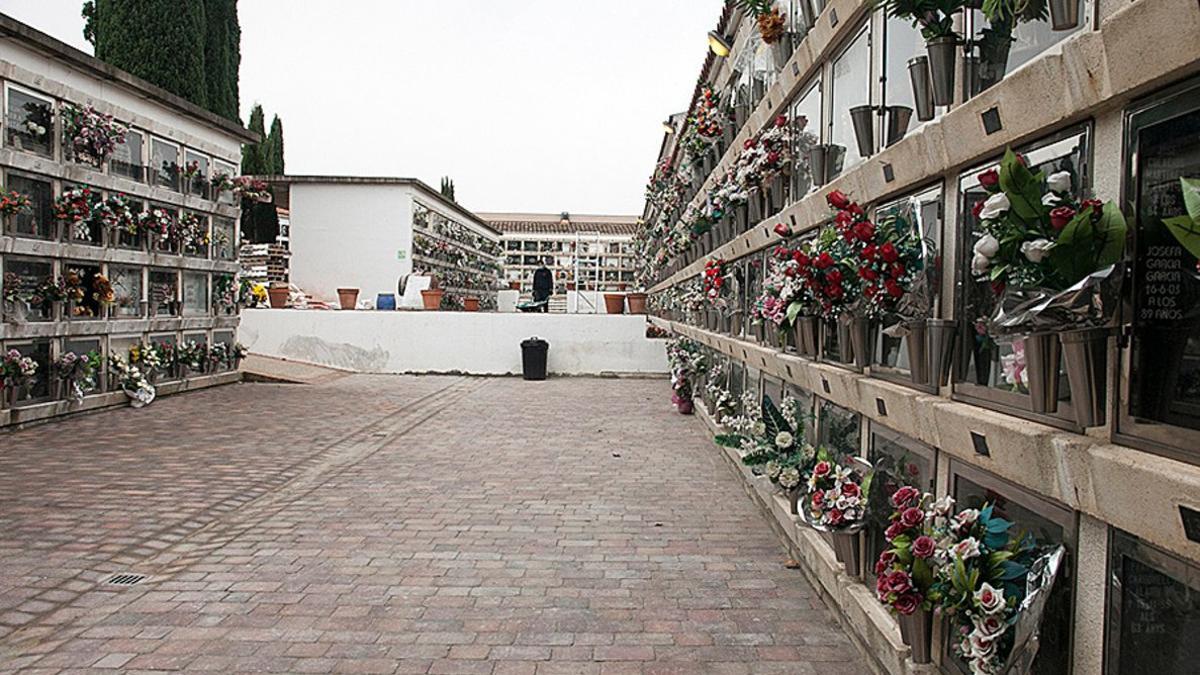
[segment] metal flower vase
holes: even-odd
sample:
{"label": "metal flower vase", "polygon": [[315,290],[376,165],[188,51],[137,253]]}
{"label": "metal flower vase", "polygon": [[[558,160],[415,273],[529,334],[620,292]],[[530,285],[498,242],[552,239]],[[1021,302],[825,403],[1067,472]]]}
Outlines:
{"label": "metal flower vase", "polygon": [[803,486],[798,486],[790,490],[785,490],[785,494],[788,498],[791,515],[799,515],[799,501],[805,496],[806,492]]}
{"label": "metal flower vase", "polygon": [[1049,0],[1049,6],[1052,31],[1063,31],[1072,30],[1078,26],[1080,21],[1080,0]]}
{"label": "metal flower vase", "polygon": [[769,210],[770,214],[780,213],[786,205],[786,195],[785,188],[787,181],[782,173],[778,173],[766,184],[769,203]]}
{"label": "metal flower vase", "polygon": [[901,614],[897,616],[903,642],[910,647],[912,661],[917,664],[927,664],[931,662],[931,639],[933,612],[919,608],[911,614],[907,615]]}
{"label": "metal flower vase", "polygon": [[796,348],[800,356],[815,359],[818,355],[818,337],[820,326],[820,318],[816,316],[800,316],[796,318],[794,327]]}
{"label": "metal flower vase", "polygon": [[928,41],[926,45],[932,86],[934,104],[941,106],[950,105],[954,101],[955,73],[958,40],[955,36],[938,37]]}
{"label": "metal flower vase", "polygon": [[815,186],[823,186],[826,182],[829,145],[815,144],[809,149],[808,156],[810,170],[812,180]]}
{"label": "metal flower vase", "polygon": [[890,147],[904,138],[910,125],[913,112],[912,108],[905,106],[887,106],[885,110],[886,114],[886,122],[885,137],[884,141],[885,147]]}
{"label": "metal flower vase", "polygon": [[930,319],[926,321],[927,344],[926,350],[929,361],[928,373],[931,378],[930,383],[936,387],[940,387],[948,384],[954,356],[956,331],[957,326],[955,321],[944,319]]}
{"label": "metal flower vase", "polygon": [[792,56],[794,48],[791,33],[784,33],[778,41],[771,45],[772,54],[775,64],[777,70],[782,70],[786,65]]}
{"label": "metal flower vase", "polygon": [[1107,364],[1109,331],[1105,328],[1089,328],[1064,332],[1059,335],[1064,363],[1070,388],[1072,407],[1077,424],[1085,428],[1105,425],[1107,398]]}
{"label": "metal flower vase", "polygon": [[747,229],[749,220],[749,203],[740,203],[733,206],[734,220],[733,230],[731,239]]}
{"label": "metal flower vase", "polygon": [[917,118],[920,121],[931,121],[935,115],[929,60],[928,56],[919,56],[910,59],[907,63],[914,100]]}
{"label": "metal flower vase", "polygon": [[829,533],[837,560],[842,563],[846,574],[853,577],[860,576],[862,567],[861,552],[861,532],[848,533],[835,531]]}
{"label": "metal flower vase", "polygon": [[763,203],[761,190],[757,188],[751,188],[749,192],[748,209],[748,220],[743,231],[747,230],[763,220],[764,216],[762,207]]}
{"label": "metal flower vase", "polygon": [[872,323],[869,318],[856,316],[849,320],[850,341],[852,349],[853,363],[856,368],[862,369],[869,365],[872,353]]}
{"label": "metal flower vase", "polygon": [[916,385],[927,385],[930,380],[930,365],[928,355],[928,335],[926,319],[907,321],[905,325],[908,334],[905,339],[911,382]]}
{"label": "metal flower vase", "polygon": [[858,152],[861,157],[870,157],[874,152],[874,142],[875,108],[870,105],[861,105],[849,108],[849,110],[857,144]]}
{"label": "metal flower vase", "polygon": [[1053,413],[1058,407],[1058,389],[1061,352],[1061,344],[1057,333],[1040,333],[1018,338],[1024,341],[1025,371],[1027,388],[1029,392],[1031,411],[1037,413]]}

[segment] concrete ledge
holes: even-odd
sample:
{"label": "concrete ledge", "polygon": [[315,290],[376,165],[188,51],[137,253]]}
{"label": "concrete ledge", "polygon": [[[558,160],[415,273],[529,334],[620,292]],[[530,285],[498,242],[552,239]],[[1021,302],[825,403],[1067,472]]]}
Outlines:
{"label": "concrete ledge", "polygon": [[[1187,539],[1179,514],[1179,505],[1200,508],[1200,468],[1133,448],[1109,443],[1106,439],[1072,433],[977,406],[946,399],[831,365],[785,354],[777,350],[683,324],[654,318],[653,323],[677,334],[687,336],[838,405],[938,449],[941,453],[1009,480],[1070,509],[1084,513],[1194,561],[1200,562],[1200,544]],[[986,436],[991,456],[975,454],[971,432]],[[875,399],[884,399],[888,415],[881,415]]]}
{"label": "concrete ledge", "polygon": [[[113,391],[86,396],[80,405],[63,400],[52,401],[10,409],[0,410],[0,428],[12,427],[16,428],[67,416],[94,412],[128,405],[128,397],[121,391]],[[162,397],[241,381],[243,375],[239,370],[221,373],[187,378],[183,380],[156,385],[157,397]]]}
{"label": "concrete ledge", "polygon": [[646,316],[471,313],[464,312],[248,310],[242,313],[238,337],[254,354],[368,373],[448,373],[482,375],[508,375],[522,372],[521,341],[537,336],[549,342],[548,371],[558,375],[667,374],[666,341],[645,338]]}
{"label": "concrete ledge", "polygon": [[[914,664],[909,658],[911,651],[901,640],[898,623],[878,601],[862,579],[846,575],[842,564],[838,562],[831,546],[821,534],[802,524],[796,516],[791,515],[789,502],[765,478],[755,475],[741,461],[740,453],[735,449],[717,446],[718,450],[733,471],[742,478],[747,493],[763,512],[772,528],[824,603],[865,657],[873,672],[890,675],[929,674],[938,672],[935,666]],[[697,417],[715,434],[722,431],[699,401],[696,406]]]}

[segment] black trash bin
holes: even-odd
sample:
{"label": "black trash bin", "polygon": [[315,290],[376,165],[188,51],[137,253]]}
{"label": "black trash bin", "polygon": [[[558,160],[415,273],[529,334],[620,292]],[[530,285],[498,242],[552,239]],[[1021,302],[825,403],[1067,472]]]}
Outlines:
{"label": "black trash bin", "polygon": [[521,343],[523,368],[523,379],[536,381],[545,380],[547,375],[547,362],[549,343],[539,338],[535,337],[526,340]]}

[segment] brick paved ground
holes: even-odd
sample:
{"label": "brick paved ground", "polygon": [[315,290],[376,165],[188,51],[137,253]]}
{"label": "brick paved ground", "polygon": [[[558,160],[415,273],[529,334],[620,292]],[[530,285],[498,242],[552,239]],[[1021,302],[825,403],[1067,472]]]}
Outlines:
{"label": "brick paved ground", "polygon": [[[316,386],[245,384],[165,399],[140,412],[125,409],[0,436],[0,671],[49,672],[110,669],[132,671],[461,673],[524,674],[583,673],[861,673],[863,664],[798,572],[783,569],[781,546],[694,420],[672,414],[663,381],[567,379],[531,384],[514,379],[355,376]],[[150,574],[150,581],[123,590],[100,582],[116,570]]]}

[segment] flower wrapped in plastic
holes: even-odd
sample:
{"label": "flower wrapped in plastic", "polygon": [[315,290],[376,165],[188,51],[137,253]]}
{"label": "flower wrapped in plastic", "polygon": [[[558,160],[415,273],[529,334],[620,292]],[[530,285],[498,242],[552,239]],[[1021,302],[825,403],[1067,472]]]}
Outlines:
{"label": "flower wrapped in plastic", "polygon": [[999,169],[986,171],[977,178],[990,196],[973,210],[983,232],[974,245],[970,272],[991,290],[995,308],[987,327],[993,336],[1014,335],[1065,329],[1105,326],[1111,322],[1119,301],[1121,278],[1119,263],[1125,252],[1127,224],[1117,204],[1093,199],[1078,200],[1075,174],[1065,171],[1047,175],[1029,170],[1023,158],[1008,149]]}
{"label": "flower wrapped in plastic", "polygon": [[802,501],[803,507],[800,511],[803,521],[817,531],[841,534],[855,534],[866,526],[870,490],[874,475],[873,466],[866,459],[851,457],[836,462],[827,448],[819,448],[815,460],[807,474],[807,493]]}

